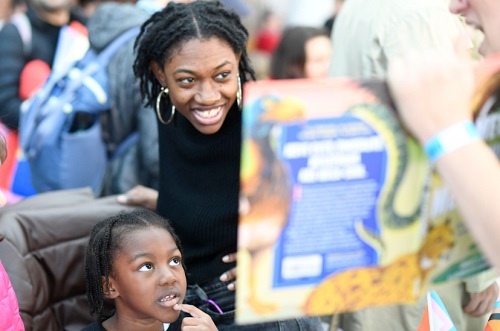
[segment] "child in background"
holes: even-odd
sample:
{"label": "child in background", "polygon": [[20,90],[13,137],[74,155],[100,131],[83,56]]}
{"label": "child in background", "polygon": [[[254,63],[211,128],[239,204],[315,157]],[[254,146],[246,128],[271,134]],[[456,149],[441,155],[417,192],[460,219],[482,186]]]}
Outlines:
{"label": "child in background", "polygon": [[271,55],[279,43],[281,38],[282,26],[281,18],[272,11],[268,9],[263,12],[260,25],[256,34],[256,43],[255,47],[257,51],[267,54]]}
{"label": "child in background", "polygon": [[[168,221],[155,213],[144,209],[140,209],[110,217],[96,224],[92,230],[87,249],[85,267],[87,295],[92,314],[97,315],[97,321],[82,330],[87,331],[118,330],[163,331],[168,328],[169,324],[177,320],[181,310],[193,316],[183,319],[182,330],[217,330],[210,317],[196,307],[182,303],[185,296],[187,283],[179,238]],[[103,309],[108,298],[114,302],[114,311],[109,314]]]}
{"label": "child in background", "polygon": [[271,59],[270,78],[275,79],[295,79],[300,78],[319,79],[328,77],[332,48],[332,44],[327,30],[321,28],[302,26],[289,27],[283,32],[281,40],[274,52]]}

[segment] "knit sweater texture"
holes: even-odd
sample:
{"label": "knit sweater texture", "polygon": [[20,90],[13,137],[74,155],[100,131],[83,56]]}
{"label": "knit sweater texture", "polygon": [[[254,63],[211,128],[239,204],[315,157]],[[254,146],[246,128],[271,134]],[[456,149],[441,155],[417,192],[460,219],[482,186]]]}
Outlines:
{"label": "knit sweater texture", "polygon": [[238,215],[239,175],[241,139],[241,113],[235,105],[229,112],[223,125],[217,133],[210,135],[202,134],[178,112],[175,116],[173,122],[168,125],[159,124],[160,172],[160,185],[157,209],[160,215],[169,218],[181,240],[187,269],[188,284],[202,283],[220,275],[236,265],[222,262],[222,257],[227,254],[236,252]]}

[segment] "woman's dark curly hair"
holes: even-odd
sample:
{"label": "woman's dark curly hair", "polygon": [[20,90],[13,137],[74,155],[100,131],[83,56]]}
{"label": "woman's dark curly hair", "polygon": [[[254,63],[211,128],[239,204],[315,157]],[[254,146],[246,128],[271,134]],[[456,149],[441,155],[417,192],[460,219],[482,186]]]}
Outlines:
{"label": "woman's dark curly hair", "polygon": [[[122,213],[105,219],[96,224],[92,229],[86,252],[85,266],[86,286],[87,297],[91,313],[97,315],[97,322],[101,325],[108,318],[114,314],[114,312],[106,314],[104,307],[106,299],[104,295],[102,284],[102,277],[105,277],[106,289],[109,285],[109,276],[112,271],[113,265],[113,260],[122,248],[124,237],[129,234],[137,230],[152,227],[164,229],[170,233],[179,250],[182,252],[181,243],[173,228],[168,220],[153,212],[146,209],[139,208],[132,211]],[[186,269],[183,261],[182,266]]]}
{"label": "woman's dark curly hair", "polygon": [[239,72],[242,84],[250,79],[255,80],[255,74],[250,64],[246,49],[248,38],[248,32],[241,22],[240,18],[236,13],[229,11],[218,1],[207,1],[199,0],[189,3],[180,3],[170,2],[163,10],[152,15],[142,26],[134,46],[137,55],[133,67],[135,75],[140,79],[140,85],[141,93],[147,105],[154,107],[156,97],[160,91],[161,87],[150,67],[150,62],[155,61],[161,68],[179,46],[187,41],[194,39],[201,39],[205,40],[216,37],[227,42],[236,54],[241,54],[239,66]]}

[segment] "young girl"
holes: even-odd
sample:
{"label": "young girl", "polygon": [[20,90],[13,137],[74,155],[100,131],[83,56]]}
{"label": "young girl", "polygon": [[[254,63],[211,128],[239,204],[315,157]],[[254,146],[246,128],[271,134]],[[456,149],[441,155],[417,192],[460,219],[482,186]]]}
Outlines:
{"label": "young girl", "polygon": [[[142,205],[157,206],[158,213],[171,221],[185,248],[188,288],[185,301],[200,308],[211,316],[219,329],[242,330],[323,330],[319,318],[297,319],[254,325],[236,326],[234,322],[235,312],[235,290],[238,212],[241,129],[242,86],[248,79],[254,79],[254,72],[250,65],[246,51],[248,33],[237,14],[227,11],[219,1],[196,1],[186,4],[170,2],[161,12],[155,13],[142,27],[135,46],[137,53],[134,68],[147,104],[157,111],[159,136],[160,170],[159,194],[155,201],[141,201]],[[138,201],[124,200],[132,205]],[[217,306],[208,303],[215,302]]]}
{"label": "young girl", "polygon": [[[144,209],[139,209],[107,218],[93,227],[87,248],[85,266],[87,295],[92,314],[96,315],[97,321],[82,330],[87,331],[116,330],[165,331],[169,323],[175,322],[182,310],[192,316],[183,319],[182,330],[217,330],[210,317],[192,305],[182,304],[186,291],[186,278],[180,243],[179,239],[168,221],[155,213]],[[104,305],[108,299],[114,302],[114,311],[107,313]]]}

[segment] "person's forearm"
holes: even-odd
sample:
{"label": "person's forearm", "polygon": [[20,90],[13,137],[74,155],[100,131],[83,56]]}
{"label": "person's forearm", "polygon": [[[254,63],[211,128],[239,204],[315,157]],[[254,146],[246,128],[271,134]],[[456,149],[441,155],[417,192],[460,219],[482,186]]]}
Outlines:
{"label": "person's forearm", "polygon": [[478,141],[469,144],[451,153],[445,155],[438,160],[437,167],[439,172],[445,181],[451,193],[454,197],[463,216],[469,230],[491,263],[496,267],[500,267],[500,254],[498,254],[498,244],[500,240],[500,165],[497,158],[490,148],[482,141]]}

